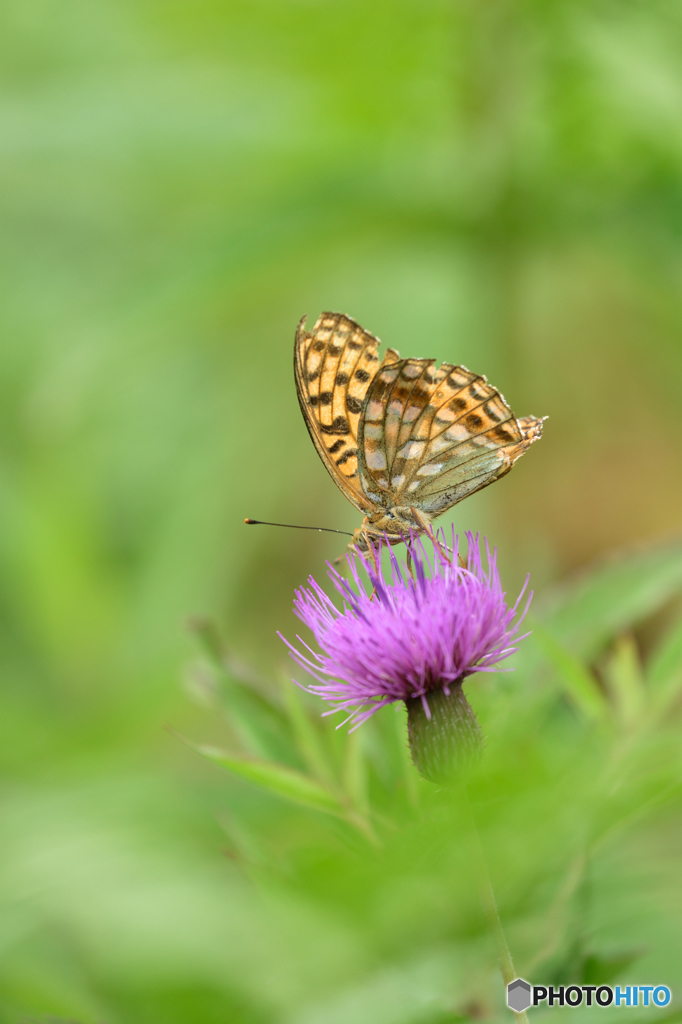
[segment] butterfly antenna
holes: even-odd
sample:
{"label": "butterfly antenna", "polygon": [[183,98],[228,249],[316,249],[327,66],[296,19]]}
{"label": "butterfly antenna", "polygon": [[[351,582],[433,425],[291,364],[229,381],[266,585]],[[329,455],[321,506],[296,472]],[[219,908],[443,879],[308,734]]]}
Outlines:
{"label": "butterfly antenna", "polygon": [[245,518],[244,522],[248,525],[268,525],[281,527],[315,531],[320,532],[331,532],[351,537],[354,535],[346,531],[331,528],[306,526],[294,524],[285,524],[255,520],[250,518]]}

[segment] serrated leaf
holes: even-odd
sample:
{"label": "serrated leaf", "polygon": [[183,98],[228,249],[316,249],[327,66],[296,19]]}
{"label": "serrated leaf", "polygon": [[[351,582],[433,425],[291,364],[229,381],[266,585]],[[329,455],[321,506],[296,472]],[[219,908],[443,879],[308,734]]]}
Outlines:
{"label": "serrated leaf", "polygon": [[343,815],[343,807],[332,793],[309,776],[274,762],[244,759],[231,755],[217,747],[202,745],[193,745],[198,752],[213,763],[252,784],[275,795],[295,802],[316,810],[336,815]]}

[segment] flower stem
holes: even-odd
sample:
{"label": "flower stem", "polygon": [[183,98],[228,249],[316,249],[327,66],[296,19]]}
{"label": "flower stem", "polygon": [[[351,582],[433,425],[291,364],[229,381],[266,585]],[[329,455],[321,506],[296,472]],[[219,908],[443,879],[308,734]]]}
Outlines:
{"label": "flower stem", "polygon": [[[466,786],[461,785],[462,803],[467,820],[467,828],[471,857],[476,874],[480,898],[490,931],[494,941],[499,965],[505,990],[508,984],[517,977],[512,957],[504,932],[488,871],[478,829]],[[513,1011],[517,1024],[529,1024],[526,1012]]]}

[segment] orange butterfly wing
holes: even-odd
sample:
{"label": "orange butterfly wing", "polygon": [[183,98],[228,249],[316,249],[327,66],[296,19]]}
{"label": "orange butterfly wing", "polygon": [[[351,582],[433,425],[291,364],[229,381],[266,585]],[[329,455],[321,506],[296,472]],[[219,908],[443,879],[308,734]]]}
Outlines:
{"label": "orange butterfly wing", "polygon": [[312,440],[329,473],[348,499],[363,513],[371,512],[374,505],[364,492],[358,473],[358,427],[366,394],[379,368],[398,358],[398,354],[389,349],[381,362],[378,355],[379,340],[346,315],[326,312],[320,315],[311,332],[305,330],[306,316],[299,323],[296,334],[294,358],[295,377],[299,403]]}

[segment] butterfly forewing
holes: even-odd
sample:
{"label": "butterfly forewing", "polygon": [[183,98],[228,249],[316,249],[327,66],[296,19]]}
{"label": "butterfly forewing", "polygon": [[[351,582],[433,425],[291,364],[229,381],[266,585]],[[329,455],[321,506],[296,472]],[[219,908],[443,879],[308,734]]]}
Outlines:
{"label": "butterfly forewing", "polygon": [[[371,511],[372,503],[364,492],[358,475],[357,446],[359,420],[366,395],[380,365],[378,353],[379,340],[344,314],[322,313],[310,333],[305,331],[305,316],[298,326],[295,345],[295,373],[298,396],[305,420],[314,443],[332,477],[351,502],[363,512]],[[383,360],[397,359],[397,354],[389,350]]]}

